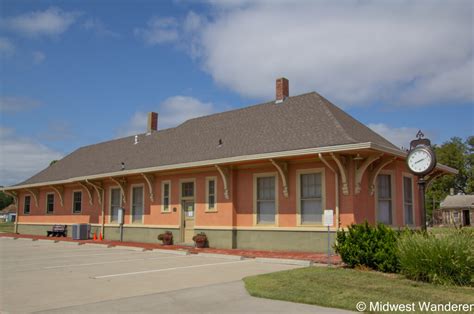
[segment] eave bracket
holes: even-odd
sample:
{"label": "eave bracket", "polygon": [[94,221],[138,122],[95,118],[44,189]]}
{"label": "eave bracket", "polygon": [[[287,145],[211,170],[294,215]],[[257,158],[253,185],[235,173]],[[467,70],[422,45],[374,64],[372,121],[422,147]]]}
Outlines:
{"label": "eave bracket", "polygon": [[51,185],[50,188],[54,190],[58,196],[60,200],[60,203],[61,207],[64,207],[64,187],[61,185]]}
{"label": "eave bracket", "polygon": [[342,191],[343,195],[349,195],[349,191],[347,169],[343,164],[340,159],[341,158],[333,153],[330,153],[331,156],[335,162],[338,167],[340,175],[341,175],[342,187]]}
{"label": "eave bracket", "polygon": [[215,166],[222,178],[224,187],[224,196],[227,201],[230,197],[229,195],[230,191],[229,188],[230,172],[230,168],[228,167],[223,167],[219,165],[215,165]]}
{"label": "eave bracket", "polygon": [[361,191],[361,184],[362,178],[365,172],[370,165],[375,161],[379,159],[384,155],[382,154],[378,155],[372,155],[370,156],[366,159],[364,161],[360,166],[356,168],[355,175],[355,194],[359,194]]}
{"label": "eave bracket", "polygon": [[275,166],[279,173],[282,180],[283,190],[283,194],[285,198],[289,198],[288,181],[288,162],[276,161],[270,158],[270,162]]}
{"label": "eave bracket", "polygon": [[148,186],[149,192],[150,201],[153,202],[154,202],[154,195],[153,191],[154,181],[154,177],[152,174],[148,174],[142,173],[141,174],[145,180]]}

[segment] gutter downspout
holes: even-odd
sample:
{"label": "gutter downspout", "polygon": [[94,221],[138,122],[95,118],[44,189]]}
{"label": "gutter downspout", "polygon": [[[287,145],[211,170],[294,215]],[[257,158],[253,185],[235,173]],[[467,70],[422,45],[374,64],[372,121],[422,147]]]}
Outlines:
{"label": "gutter downspout", "polygon": [[340,224],[339,203],[339,183],[338,174],[334,168],[328,163],[321,153],[319,153],[318,156],[321,160],[335,175],[335,200],[336,220],[337,218],[336,225],[337,229],[339,232]]}

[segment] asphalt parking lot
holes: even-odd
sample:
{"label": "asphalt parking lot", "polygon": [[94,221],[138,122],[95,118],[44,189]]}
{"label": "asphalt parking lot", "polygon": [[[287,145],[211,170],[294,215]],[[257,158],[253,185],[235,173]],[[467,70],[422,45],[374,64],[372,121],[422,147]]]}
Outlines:
{"label": "asphalt parking lot", "polygon": [[241,279],[247,276],[295,268],[299,266],[291,265],[262,263],[251,259],[240,260],[232,257],[189,255],[176,255],[181,252],[145,251],[135,248],[119,247],[109,248],[92,244],[79,245],[73,242],[57,242],[42,240],[0,238],[0,311],[7,312],[153,312],[161,311],[170,312],[314,312],[319,309],[314,306],[262,299],[250,297],[245,290]]}

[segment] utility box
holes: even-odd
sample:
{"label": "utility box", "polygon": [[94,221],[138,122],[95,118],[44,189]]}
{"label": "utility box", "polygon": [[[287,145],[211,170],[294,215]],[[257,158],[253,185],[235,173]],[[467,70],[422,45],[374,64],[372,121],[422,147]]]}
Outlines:
{"label": "utility box", "polygon": [[87,240],[89,237],[89,231],[90,227],[89,224],[74,224],[76,225],[72,225],[72,236],[73,240]]}

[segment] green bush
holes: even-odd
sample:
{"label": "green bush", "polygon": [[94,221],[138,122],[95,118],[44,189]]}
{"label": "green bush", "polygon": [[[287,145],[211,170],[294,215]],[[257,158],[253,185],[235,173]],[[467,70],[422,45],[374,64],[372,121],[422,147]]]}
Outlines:
{"label": "green bush", "polygon": [[411,279],[439,284],[472,285],[474,270],[474,238],[471,233],[463,230],[452,230],[451,232],[440,235],[413,233],[415,234],[403,234],[399,239],[397,248],[400,264],[400,270],[406,277]]}
{"label": "green bush", "polygon": [[334,246],[336,252],[340,255],[343,262],[350,267],[360,266],[364,266],[384,272],[399,272],[399,264],[397,254],[397,248],[396,244],[399,233],[389,228],[382,224],[379,224],[375,227],[370,226],[367,221],[363,224],[355,225],[351,225],[347,231],[342,230],[337,232],[337,240]]}

